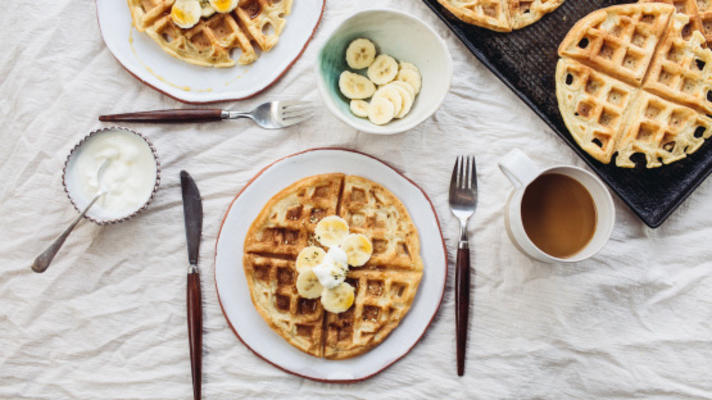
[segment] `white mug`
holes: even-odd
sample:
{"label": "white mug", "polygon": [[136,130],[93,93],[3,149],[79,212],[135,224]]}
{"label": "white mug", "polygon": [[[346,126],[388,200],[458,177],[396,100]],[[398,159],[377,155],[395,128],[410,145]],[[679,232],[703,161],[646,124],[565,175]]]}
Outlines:
{"label": "white mug", "polygon": [[[594,175],[583,169],[572,166],[561,165],[544,168],[537,167],[531,159],[518,149],[513,149],[499,163],[499,167],[514,187],[505,206],[505,223],[508,234],[514,245],[525,254],[540,261],[552,263],[557,262],[565,263],[578,262],[593,256],[604,246],[609,239],[615,223],[615,210],[611,195],[605,185]],[[540,176],[547,173],[555,173],[565,175],[574,179],[585,187],[593,199],[596,209],[597,220],[595,232],[588,244],[581,250],[572,256],[565,258],[560,258],[549,255],[537,247],[528,236],[523,225],[521,209],[523,196],[528,185]]]}

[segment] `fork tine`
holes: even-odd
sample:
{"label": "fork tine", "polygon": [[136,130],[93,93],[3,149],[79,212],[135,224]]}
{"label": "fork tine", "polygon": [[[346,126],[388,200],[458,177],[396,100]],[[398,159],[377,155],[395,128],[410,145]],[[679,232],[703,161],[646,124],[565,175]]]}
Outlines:
{"label": "fork tine", "polygon": [[463,183],[463,188],[465,189],[469,189],[471,174],[471,158],[468,154],[468,156],[466,156],[466,167],[465,180]]}
{"label": "fork tine", "polygon": [[470,182],[470,186],[473,190],[477,188],[477,175],[476,162],[476,158],[473,156],[471,156],[472,162],[471,177]]}
{"label": "fork tine", "polygon": [[282,112],[288,111],[293,109],[302,108],[309,108],[313,107],[311,102],[289,101],[287,102],[281,102],[279,106],[279,110]]}
{"label": "fork tine", "polygon": [[450,191],[452,192],[457,186],[458,166],[459,157],[457,157],[454,164],[450,183]]}
{"label": "fork tine", "polygon": [[457,187],[458,189],[462,189],[462,187],[465,182],[465,162],[466,164],[465,156],[461,156],[457,158],[459,158],[460,170],[457,174]]}
{"label": "fork tine", "polygon": [[308,113],[312,112],[312,108],[307,108],[291,109],[291,108],[287,110],[280,113],[281,118],[286,118],[298,116]]}
{"label": "fork tine", "polygon": [[309,113],[304,115],[296,117],[291,117],[283,119],[283,126],[285,127],[293,125],[298,124],[312,117],[314,113]]}

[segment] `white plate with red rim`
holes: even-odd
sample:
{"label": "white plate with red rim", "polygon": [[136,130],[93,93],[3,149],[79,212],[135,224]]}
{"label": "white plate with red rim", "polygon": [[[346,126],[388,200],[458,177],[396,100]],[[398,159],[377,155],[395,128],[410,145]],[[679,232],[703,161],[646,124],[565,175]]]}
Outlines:
{"label": "white plate with red rim", "polygon": [[[414,183],[397,171],[378,159],[352,150],[333,148],[319,148],[297,153],[278,160],[261,171],[236,196],[225,215],[217,238],[215,260],[215,278],[219,301],[228,323],[240,340],[259,357],[287,372],[316,381],[346,383],[364,380],[382,371],[407,354],[427,330],[441,303],[447,276],[447,253],[436,213],[427,195]],[[244,239],[251,224],[268,200],[284,188],[298,180],[309,176],[333,172],[339,172],[365,177],[381,184],[397,196],[407,208],[418,230],[424,267],[423,278],[408,314],[383,342],[365,354],[347,360],[328,360],[316,358],[300,351],[288,343],[270,328],[253,306],[242,264]]]}
{"label": "white plate with red rim", "polygon": [[137,31],[133,26],[129,8],[125,0],[96,0],[97,16],[102,36],[109,50],[126,70],[142,82],[173,98],[184,102],[196,104],[246,99],[259,93],[275,83],[292,65],[301,55],[312,37],[321,19],[326,0],[297,0],[293,2],[291,13],[286,17],[287,23],[276,46],[268,52],[262,52],[260,56],[254,63],[245,66],[237,64],[233,67],[225,68],[202,67],[190,64],[165,53],[148,35]]}

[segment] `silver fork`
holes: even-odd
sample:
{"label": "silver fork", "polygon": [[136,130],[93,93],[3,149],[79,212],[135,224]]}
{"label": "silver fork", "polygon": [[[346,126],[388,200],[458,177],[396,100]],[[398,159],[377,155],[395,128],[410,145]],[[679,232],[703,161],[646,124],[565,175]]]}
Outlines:
{"label": "silver fork", "polygon": [[300,123],[313,116],[313,108],[311,103],[295,101],[275,101],[262,104],[250,112],[242,112],[219,109],[179,109],[159,110],[119,114],[101,115],[98,120],[108,122],[125,122],[168,123],[199,122],[216,121],[227,119],[249,118],[263,128],[268,129],[279,129]]}
{"label": "silver fork", "polygon": [[464,369],[470,297],[470,265],[469,242],[467,232],[467,225],[470,217],[474,214],[477,203],[477,181],[475,157],[471,156],[458,156],[452,174],[449,192],[449,203],[452,213],[460,222],[460,231],[457,254],[456,265],[455,299],[456,303],[456,327],[457,371],[459,376],[464,375]]}

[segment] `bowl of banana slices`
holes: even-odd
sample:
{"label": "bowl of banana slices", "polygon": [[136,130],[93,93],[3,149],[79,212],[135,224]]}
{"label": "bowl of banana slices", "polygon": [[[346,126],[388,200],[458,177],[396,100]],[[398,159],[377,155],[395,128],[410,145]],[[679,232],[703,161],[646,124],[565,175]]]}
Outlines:
{"label": "bowl of banana slices", "polygon": [[360,131],[376,134],[396,134],[413,128],[434,114],[442,103],[450,87],[453,69],[451,57],[445,43],[431,28],[418,18],[398,11],[386,9],[378,9],[359,12],[343,21],[329,36],[318,52],[316,68],[318,90],[328,109],[338,118]]}

